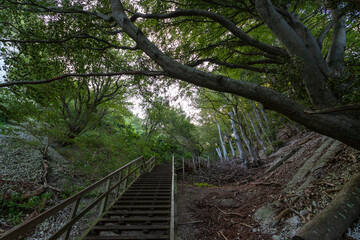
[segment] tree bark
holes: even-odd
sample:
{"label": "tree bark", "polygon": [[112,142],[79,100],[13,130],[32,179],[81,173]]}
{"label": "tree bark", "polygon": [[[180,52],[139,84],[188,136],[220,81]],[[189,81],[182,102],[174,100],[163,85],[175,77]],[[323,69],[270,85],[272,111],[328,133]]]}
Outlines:
{"label": "tree bark", "polygon": [[216,148],[216,151],[220,159],[220,161],[223,161],[222,154],[220,148]]}
{"label": "tree bark", "polygon": [[258,131],[258,130],[254,124],[249,113],[248,112],[247,116],[253,129],[255,135],[258,142],[263,148],[266,153],[267,149],[267,148],[262,140],[259,132]]}
{"label": "tree bark", "polygon": [[[331,44],[327,58],[327,61],[331,70],[334,75],[334,76],[339,77],[342,75],[344,56],[346,44],[346,33],[345,20],[345,16],[342,16],[335,24],[333,28],[332,44]],[[335,20],[336,20],[338,12],[339,11],[333,11],[332,17],[334,21]]]}
{"label": "tree bark", "polygon": [[335,240],[340,239],[342,235],[356,218],[360,215],[360,173],[356,173],[342,189],[330,204],[326,208],[307,223],[300,229],[292,239],[293,240]]}
{"label": "tree bark", "polygon": [[236,129],[235,123],[233,117],[236,113],[235,110],[233,114],[233,112],[229,112],[229,114],[231,122],[232,128],[235,138],[237,147],[239,151],[239,157],[241,162],[243,166],[243,168],[246,168],[247,166],[247,159],[246,155],[242,146],[241,139]]}
{"label": "tree bark", "polygon": [[218,128],[219,134],[220,143],[223,151],[223,154],[224,160],[228,161],[229,160],[228,158],[226,149],[222,138],[221,129],[219,124],[215,116],[214,114],[214,117]]}

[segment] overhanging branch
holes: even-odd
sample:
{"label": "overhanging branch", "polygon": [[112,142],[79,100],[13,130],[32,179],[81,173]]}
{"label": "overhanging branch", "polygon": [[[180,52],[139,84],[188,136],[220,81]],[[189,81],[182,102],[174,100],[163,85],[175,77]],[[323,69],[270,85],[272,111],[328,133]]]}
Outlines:
{"label": "overhanging branch", "polygon": [[[200,59],[191,63],[187,64],[188,66],[193,67],[197,66],[205,62],[208,62],[234,69],[237,68],[249,70],[262,73],[274,73],[277,71],[264,68],[260,68],[251,66],[249,65],[257,64],[257,62],[253,62],[242,64],[235,64],[226,62],[211,58],[207,58],[203,59]],[[269,63],[276,63],[274,62],[266,62]],[[263,62],[258,62],[261,63]]]}
{"label": "overhanging branch", "polygon": [[10,82],[0,83],[0,88],[5,87],[7,87],[17,85],[34,85],[51,83],[52,82],[65,79],[71,77],[78,77],[82,78],[87,77],[96,77],[111,76],[132,75],[154,76],[158,76],[165,75],[165,73],[160,71],[122,71],[120,72],[96,73],[68,73],[57,76],[49,79],[30,81],[20,81]]}
{"label": "overhanging branch", "polygon": [[310,110],[304,110],[305,113],[310,114],[322,114],[338,112],[345,111],[353,110],[360,111],[360,104],[349,104],[347,105],[337,106],[329,108],[322,109]]}
{"label": "overhanging branch", "polygon": [[281,56],[287,57],[289,55],[283,49],[269,45],[251,38],[250,36],[240,29],[231,21],[223,16],[219,15],[219,14],[204,10],[196,9],[191,9],[185,10],[179,9],[172,12],[165,14],[153,14],[135,13],[129,20],[134,21],[138,18],[166,19],[184,16],[200,16],[209,18],[217,22],[230,31],[230,32],[249,45],[262,50],[263,51],[272,55]]}

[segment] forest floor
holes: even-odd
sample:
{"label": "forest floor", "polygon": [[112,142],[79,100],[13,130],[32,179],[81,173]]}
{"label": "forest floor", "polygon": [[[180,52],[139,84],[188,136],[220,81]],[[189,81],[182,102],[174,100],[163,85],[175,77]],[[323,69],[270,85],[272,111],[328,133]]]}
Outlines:
{"label": "forest floor", "polygon": [[[245,170],[234,164],[221,164],[213,166],[209,169],[195,172],[186,172],[184,180],[181,169],[178,170],[178,190],[177,194],[178,208],[178,235],[181,240],[221,240],[244,239],[248,240],[257,239],[271,239],[275,240],[290,239],[302,225],[327,206],[341,188],[353,174],[360,171],[360,153],[340,143],[328,154],[331,144],[327,143],[329,139],[318,134],[308,132],[293,137],[287,140],[287,144],[264,160],[264,164],[262,167]],[[310,159],[315,162],[324,162],[317,165],[302,178],[290,187],[298,173],[303,171],[305,164]],[[360,239],[360,221],[355,223],[341,239]],[[268,171],[270,166],[279,159],[294,149],[295,154],[273,171]],[[326,153],[328,157],[324,160]],[[296,191],[302,188],[300,192]]]}

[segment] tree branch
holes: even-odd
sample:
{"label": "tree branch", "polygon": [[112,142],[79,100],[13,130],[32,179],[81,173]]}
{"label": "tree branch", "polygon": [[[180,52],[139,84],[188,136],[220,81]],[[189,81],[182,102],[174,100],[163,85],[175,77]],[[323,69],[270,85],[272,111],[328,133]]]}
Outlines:
{"label": "tree branch", "polygon": [[360,111],[360,104],[349,104],[347,105],[337,106],[329,108],[322,109],[310,110],[304,110],[305,113],[310,114],[322,114],[338,112],[345,111],[353,110]]}
{"label": "tree branch", "polygon": [[98,18],[109,22],[112,21],[112,16],[107,16],[106,14],[102,13],[86,11],[81,9],[74,9],[76,8],[70,9],[65,9],[58,7],[52,6],[46,7],[42,5],[34,3],[35,2],[28,2],[22,3],[24,2],[19,2],[7,0],[9,3],[17,5],[26,6],[36,7],[38,8],[37,10],[41,12],[44,12],[44,10],[49,12],[56,13],[61,13],[68,14],[77,13],[94,16]]}
{"label": "tree branch", "polygon": [[156,76],[165,75],[165,73],[160,71],[132,71],[128,70],[130,71],[113,72],[103,73],[68,73],[60,75],[59,76],[48,79],[43,80],[27,81],[20,81],[10,82],[0,83],[0,88],[5,87],[7,87],[17,85],[30,85],[45,84],[64,79],[71,77],[77,77],[84,78],[82,77],[101,76],[111,76],[132,75],[137,75],[152,76]]}
{"label": "tree branch", "polygon": [[[232,69],[239,68],[249,70],[262,73],[274,73],[277,71],[263,68],[259,68],[250,66],[249,65],[257,64],[257,62],[256,61],[243,64],[235,64],[226,62],[211,58],[206,58],[204,59],[200,59],[188,64],[187,65],[191,67],[194,67],[199,65],[205,62],[210,62],[219,65],[224,66],[230,68],[234,68]],[[270,63],[275,63],[273,62],[267,62]],[[259,63],[262,63],[260,60]]]}
{"label": "tree branch", "polygon": [[266,44],[258,41],[252,38],[247,34],[243,31],[238,28],[235,24],[228,19],[218,14],[209,11],[196,9],[182,10],[181,9],[165,14],[150,14],[136,13],[129,19],[134,22],[138,18],[143,18],[162,19],[173,18],[183,16],[200,16],[209,18],[217,22],[227,29],[236,36],[240,39],[245,42],[249,45],[259,49],[273,55],[279,56],[283,56],[287,57],[288,55],[283,49]]}
{"label": "tree branch", "polygon": [[108,41],[91,35],[87,33],[79,33],[79,34],[62,39],[44,40],[36,39],[32,40],[28,39],[26,40],[6,39],[0,39],[0,42],[23,43],[27,43],[54,44],[58,44],[67,42],[74,39],[92,39],[98,42],[101,42],[107,45],[107,47],[101,48],[90,48],[88,49],[103,50],[111,48],[120,49],[131,50],[135,50],[139,49],[136,47],[124,46],[120,46],[112,43]]}

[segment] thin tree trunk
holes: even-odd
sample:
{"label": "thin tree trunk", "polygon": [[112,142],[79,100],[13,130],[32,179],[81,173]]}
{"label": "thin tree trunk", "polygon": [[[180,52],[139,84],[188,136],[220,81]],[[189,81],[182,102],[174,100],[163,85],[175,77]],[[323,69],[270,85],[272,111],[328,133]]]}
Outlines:
{"label": "thin tree trunk", "polygon": [[233,111],[235,112],[229,112],[229,114],[231,122],[232,128],[235,138],[237,147],[239,152],[239,156],[240,160],[244,168],[247,164],[247,159],[246,155],[242,146],[241,139],[236,129],[235,123],[233,117],[234,114],[236,114],[235,108],[233,108]]}
{"label": "thin tree trunk", "polygon": [[[256,127],[253,122],[249,113],[247,115],[250,123],[254,132],[256,138],[259,143],[263,148],[266,153],[267,149],[267,148],[262,140],[261,141],[260,135]],[[246,117],[245,115],[244,117]]]}
{"label": "thin tree trunk", "polygon": [[268,119],[263,107],[261,103],[259,104],[260,108],[260,112],[262,116],[265,121],[266,125],[269,130],[271,130],[271,126]]}
{"label": "thin tree trunk", "polygon": [[257,120],[262,133],[262,136],[266,136],[265,137],[268,142],[271,142],[268,136],[268,132],[270,131],[267,131],[262,122],[264,121],[260,118],[260,117],[258,109],[252,100],[253,111],[256,119]]}
{"label": "thin tree trunk", "polygon": [[256,152],[253,145],[249,139],[246,135],[246,134],[241,125],[240,123],[239,125],[240,131],[243,139],[244,139],[245,144],[247,147],[252,160],[252,164],[255,165],[259,161],[259,157]]}
{"label": "thin tree trunk", "polygon": [[236,155],[231,141],[229,141],[229,143],[232,153],[232,154],[235,159]]}
{"label": "thin tree trunk", "polygon": [[228,158],[226,149],[222,138],[221,129],[219,124],[215,116],[214,114],[214,116],[215,120],[218,128],[220,141],[223,152],[224,160],[227,160],[225,161],[229,160]]}
{"label": "thin tree trunk", "polygon": [[255,117],[258,122],[262,133],[265,134],[266,134],[266,130],[263,124],[262,123],[262,119],[261,119],[259,114],[258,109],[255,104],[253,100],[251,103],[252,103],[253,110]]}
{"label": "thin tree trunk", "polygon": [[223,161],[222,154],[220,148],[216,148],[216,151],[220,159],[220,161]]}

